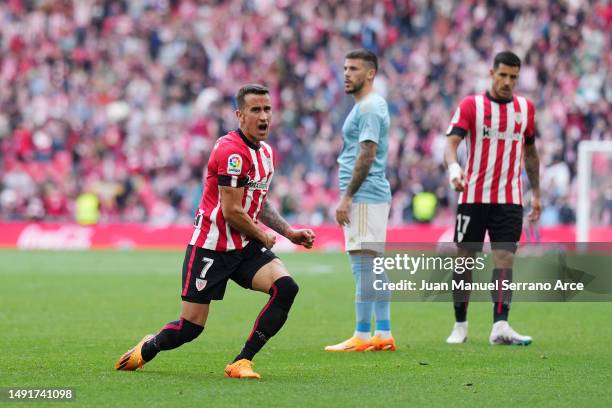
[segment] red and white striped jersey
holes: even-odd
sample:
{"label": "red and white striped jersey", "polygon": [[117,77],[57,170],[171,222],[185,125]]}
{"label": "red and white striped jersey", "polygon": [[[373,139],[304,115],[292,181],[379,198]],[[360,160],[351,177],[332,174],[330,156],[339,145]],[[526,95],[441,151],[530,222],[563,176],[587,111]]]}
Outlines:
{"label": "red and white striped jersey", "polygon": [[465,138],[467,146],[467,162],[465,168],[467,187],[458,197],[459,204],[476,203],[523,204],[521,181],[522,161],[525,144],[533,144],[535,140],[535,109],[531,100],[521,96],[515,96],[510,100],[500,100],[492,98],[488,93],[470,96],[462,100],[453,117],[446,135],[454,134]]}
{"label": "red and white striped jersey", "polygon": [[251,143],[239,129],[228,133],[217,141],[210,155],[207,168],[207,174],[201,200],[196,215],[194,224],[195,228],[190,244],[195,246],[223,252],[244,248],[249,241],[246,236],[230,226],[225,220],[222,209],[219,186],[245,187],[241,205],[256,224],[257,219],[267,194],[274,170],[273,157],[273,150],[267,143],[262,142],[258,145]]}

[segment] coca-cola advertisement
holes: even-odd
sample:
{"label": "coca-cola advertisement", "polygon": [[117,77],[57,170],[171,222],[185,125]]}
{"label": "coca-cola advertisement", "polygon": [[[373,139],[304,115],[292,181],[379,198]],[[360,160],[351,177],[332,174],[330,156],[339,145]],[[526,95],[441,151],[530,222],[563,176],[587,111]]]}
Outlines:
{"label": "coca-cola advertisement", "polygon": [[[144,224],[109,224],[88,226],[58,223],[23,223],[0,223],[0,247],[27,250],[41,249],[50,250],[124,249],[183,249],[193,233],[193,226],[173,225],[161,227]],[[410,225],[404,226],[390,227],[387,236],[387,242],[453,242],[453,231],[450,227]],[[574,227],[557,227],[541,228],[536,234],[531,231],[524,231],[521,242],[572,242],[576,241]],[[313,228],[317,237],[314,249],[327,251],[342,250],[344,241],[341,229],[333,225],[324,225]],[[591,232],[591,242],[609,242],[612,238],[612,228],[594,228]],[[300,249],[282,237],[279,238],[275,247],[277,251],[292,251]]]}

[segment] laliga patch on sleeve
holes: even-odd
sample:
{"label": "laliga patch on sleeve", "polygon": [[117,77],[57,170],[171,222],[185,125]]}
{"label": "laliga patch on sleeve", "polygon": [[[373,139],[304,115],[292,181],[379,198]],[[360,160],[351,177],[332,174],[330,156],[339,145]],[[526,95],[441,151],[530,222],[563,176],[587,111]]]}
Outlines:
{"label": "laliga patch on sleeve", "polygon": [[240,155],[238,154],[233,154],[228,157],[227,173],[231,175],[239,175],[241,174],[242,166],[242,159]]}

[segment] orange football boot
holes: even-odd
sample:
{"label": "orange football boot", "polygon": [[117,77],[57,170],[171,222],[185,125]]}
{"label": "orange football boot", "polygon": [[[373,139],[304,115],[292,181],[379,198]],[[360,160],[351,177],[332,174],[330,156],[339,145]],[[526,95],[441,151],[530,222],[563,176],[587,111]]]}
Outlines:
{"label": "orange football boot", "polygon": [[257,373],[252,370],[253,362],[244,358],[233,363],[229,364],[225,367],[225,377],[238,378],[259,379],[262,377]]}
{"label": "orange football boot", "polygon": [[137,369],[142,367],[147,362],[143,360],[141,353],[143,344],[154,337],[153,335],[146,335],[136,346],[124,353],[116,364],[115,367],[116,370],[133,371]]}
{"label": "orange football boot", "polygon": [[370,342],[354,336],[349,339],[345,341],[335,345],[326,346],[324,351],[337,352],[357,352],[370,351],[374,349],[374,348]]}
{"label": "orange football boot", "polygon": [[392,337],[388,339],[381,339],[381,338],[377,336],[373,336],[370,340],[370,342],[376,351],[395,351],[396,349],[396,345],[393,337]]}

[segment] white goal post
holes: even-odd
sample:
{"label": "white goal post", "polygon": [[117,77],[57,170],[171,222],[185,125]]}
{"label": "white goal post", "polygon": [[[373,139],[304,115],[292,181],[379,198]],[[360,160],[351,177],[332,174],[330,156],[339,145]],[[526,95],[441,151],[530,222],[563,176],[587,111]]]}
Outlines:
{"label": "white goal post", "polygon": [[579,143],[578,148],[577,176],[578,182],[578,191],[576,215],[576,238],[577,242],[588,242],[590,225],[591,209],[590,195],[592,176],[592,159],[593,153],[607,153],[612,155],[612,141],[599,141],[587,140]]}

